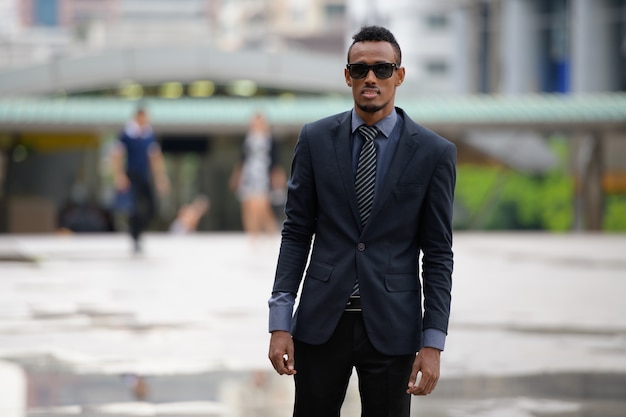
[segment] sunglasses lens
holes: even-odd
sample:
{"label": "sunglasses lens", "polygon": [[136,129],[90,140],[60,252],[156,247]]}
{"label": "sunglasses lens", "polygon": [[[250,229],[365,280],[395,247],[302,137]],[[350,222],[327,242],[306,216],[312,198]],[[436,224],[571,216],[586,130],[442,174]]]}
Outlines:
{"label": "sunglasses lens", "polygon": [[386,63],[382,63],[384,64],[377,64],[373,66],[374,73],[378,79],[386,79],[392,76],[394,66],[392,64]]}
{"label": "sunglasses lens", "polygon": [[360,79],[366,77],[367,73],[368,73],[370,68],[368,65],[364,64],[351,64],[349,68],[349,72],[351,77],[355,79]]}
{"label": "sunglasses lens", "polygon": [[373,65],[363,64],[349,64],[348,67],[350,76],[354,79],[361,79],[366,77],[370,69],[374,71],[375,76],[380,79],[386,79],[390,77],[393,73],[394,67],[395,69],[395,64],[389,63],[382,63]]}

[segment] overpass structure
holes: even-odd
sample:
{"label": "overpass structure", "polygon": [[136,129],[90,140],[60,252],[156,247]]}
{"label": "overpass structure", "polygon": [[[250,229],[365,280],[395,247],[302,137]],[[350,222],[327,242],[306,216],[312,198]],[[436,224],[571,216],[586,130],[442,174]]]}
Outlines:
{"label": "overpass structure", "polygon": [[265,87],[308,93],[345,93],[346,89],[343,73],[346,58],[342,56],[309,52],[267,52],[255,50],[226,51],[210,46],[196,45],[187,46],[148,46],[107,49],[54,58],[44,63],[0,71],[0,97],[15,96],[40,96],[54,94],[61,91],[69,94],[118,87],[122,83],[131,81],[147,85],[173,81],[188,82],[199,80],[209,80],[217,84],[226,84],[236,80],[248,80]]}

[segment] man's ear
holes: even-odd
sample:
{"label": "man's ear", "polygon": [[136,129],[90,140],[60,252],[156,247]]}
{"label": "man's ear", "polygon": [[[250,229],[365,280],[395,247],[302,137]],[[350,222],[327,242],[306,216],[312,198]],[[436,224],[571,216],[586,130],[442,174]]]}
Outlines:
{"label": "man's ear", "polygon": [[401,67],[397,69],[397,73],[396,84],[395,82],[396,87],[401,85],[403,83],[405,76],[405,68],[403,67]]}
{"label": "man's ear", "polygon": [[344,68],[344,75],[346,83],[349,87],[352,87],[352,80],[347,69],[348,68]]}

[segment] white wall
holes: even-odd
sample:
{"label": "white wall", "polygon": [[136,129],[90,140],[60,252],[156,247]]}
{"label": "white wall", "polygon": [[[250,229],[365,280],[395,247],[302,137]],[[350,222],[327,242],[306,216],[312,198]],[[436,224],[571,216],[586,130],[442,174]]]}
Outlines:
{"label": "white wall", "polygon": [[8,35],[15,34],[18,28],[18,21],[17,0],[0,0],[0,40],[4,36]]}
{"label": "white wall", "polygon": [[26,381],[25,376],[21,368],[8,362],[4,362],[0,361],[0,385],[1,389],[0,396],[0,416],[7,417],[24,417],[26,408]]}

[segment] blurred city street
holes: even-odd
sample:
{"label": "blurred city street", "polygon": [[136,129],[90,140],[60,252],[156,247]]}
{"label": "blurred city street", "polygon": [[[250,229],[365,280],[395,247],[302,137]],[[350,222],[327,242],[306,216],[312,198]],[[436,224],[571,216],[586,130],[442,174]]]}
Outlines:
{"label": "blurred city street", "polygon": [[[402,204],[424,190],[423,204],[441,200],[452,203],[455,254],[450,323],[437,389],[429,396],[412,398],[411,417],[626,417],[626,0],[254,0],[0,0],[0,417],[292,417],[294,378],[276,375],[268,359],[268,308],[281,236],[250,238],[256,229],[272,234],[285,215],[288,176],[299,138],[306,139],[312,122],[353,109],[368,126],[378,125],[378,185],[407,137],[415,121],[456,146],[454,190],[441,199],[434,184],[452,179],[452,159],[426,154],[427,135],[415,136],[423,166],[447,166],[447,175],[429,174],[398,183],[394,198]],[[336,161],[357,172],[357,132],[346,124],[321,141],[346,134],[352,157]],[[353,374],[340,417],[361,416],[358,380]],[[328,181],[316,175],[331,165],[311,156],[310,169],[319,205]],[[399,236],[384,236],[385,246]],[[328,322],[317,316],[313,326]]]}
{"label": "blurred city street", "polygon": [[[6,235],[0,237],[0,417],[53,416],[287,416],[291,414],[292,380],[275,375],[267,358],[267,307],[280,238],[252,241],[244,233],[200,233],[184,237],[155,233],[146,236],[143,254],[133,256],[128,238],[122,234],[80,235]],[[413,415],[436,417],[626,416],[626,234],[455,233],[455,263],[452,318],[438,390],[430,397],[414,399]],[[344,410],[345,417],[360,415],[355,384],[351,384]]]}

